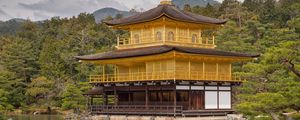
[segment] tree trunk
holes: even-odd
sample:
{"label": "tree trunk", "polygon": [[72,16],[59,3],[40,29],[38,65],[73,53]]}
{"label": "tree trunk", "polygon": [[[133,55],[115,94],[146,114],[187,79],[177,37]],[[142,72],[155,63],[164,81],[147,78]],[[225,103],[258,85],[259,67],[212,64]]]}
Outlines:
{"label": "tree trunk", "polygon": [[47,109],[47,114],[52,114],[52,111],[50,106],[48,106]]}
{"label": "tree trunk", "polygon": [[292,63],[292,61],[287,59],[286,60],[285,59],[283,63],[284,65],[289,71],[293,72],[296,76],[300,78],[300,71],[296,70],[294,63]]}

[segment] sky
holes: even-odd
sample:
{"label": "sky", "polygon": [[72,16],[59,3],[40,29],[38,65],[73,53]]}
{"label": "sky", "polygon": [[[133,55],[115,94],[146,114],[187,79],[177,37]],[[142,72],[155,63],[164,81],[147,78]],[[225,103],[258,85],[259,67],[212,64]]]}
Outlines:
{"label": "sky", "polygon": [[160,0],[0,0],[0,19],[1,21],[5,21],[14,18],[18,18],[29,19],[35,21],[48,19],[54,16],[67,17],[75,16],[83,12],[91,13],[95,11],[96,10],[106,7],[111,7],[122,10],[128,10],[133,8],[147,10],[156,6],[159,4]]}

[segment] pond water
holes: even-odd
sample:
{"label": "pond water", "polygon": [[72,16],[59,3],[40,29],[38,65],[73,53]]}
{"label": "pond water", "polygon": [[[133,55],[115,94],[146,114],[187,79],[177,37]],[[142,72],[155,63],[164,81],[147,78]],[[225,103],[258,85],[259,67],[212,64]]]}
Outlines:
{"label": "pond water", "polygon": [[3,120],[64,120],[63,117],[64,116],[58,115],[14,115],[10,116],[5,116],[5,119]]}

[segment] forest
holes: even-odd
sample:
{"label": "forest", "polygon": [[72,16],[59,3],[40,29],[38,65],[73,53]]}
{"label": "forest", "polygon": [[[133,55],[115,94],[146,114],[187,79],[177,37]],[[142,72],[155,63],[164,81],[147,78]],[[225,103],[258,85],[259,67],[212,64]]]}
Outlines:
{"label": "forest", "polygon": [[[54,17],[48,20],[38,23],[27,20],[22,24],[21,29],[14,34],[8,35],[0,35],[0,115],[5,114],[30,113],[37,110],[56,111],[84,112],[86,108],[86,99],[82,94],[91,87],[88,82],[88,75],[101,73],[101,67],[84,63],[79,63],[73,56],[92,54],[115,49],[117,35],[126,34],[126,31],[115,30],[102,23],[95,23],[94,15],[86,13],[82,13],[77,16],[69,18]],[[300,119],[300,26],[300,0],[245,0],[242,2],[235,0],[224,0],[221,4],[207,5],[205,7],[185,5],[182,10],[208,16],[227,20],[229,21],[216,32],[217,49],[228,51],[247,53],[253,53],[262,55],[256,60],[245,63],[235,63],[233,70],[247,80],[240,86],[235,88],[234,109],[249,119],[262,120],[279,120],[284,118],[284,113],[290,113],[294,119]],[[117,19],[122,18],[122,14],[115,16],[110,16],[106,19]]]}

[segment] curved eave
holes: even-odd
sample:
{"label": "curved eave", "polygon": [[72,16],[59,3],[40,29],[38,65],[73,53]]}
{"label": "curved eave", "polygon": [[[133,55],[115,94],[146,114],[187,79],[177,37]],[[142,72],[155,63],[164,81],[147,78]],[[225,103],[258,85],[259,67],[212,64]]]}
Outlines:
{"label": "curved eave", "polygon": [[[176,58],[183,59],[187,59],[189,58],[207,61],[207,60],[211,61],[212,60],[218,60],[230,62],[246,61],[250,61],[254,59],[256,57],[247,57],[229,56],[212,55],[202,54],[196,54],[180,52],[174,50],[165,53],[148,55],[143,56],[125,57],[114,58],[98,59],[79,59],[79,63],[80,62],[95,64],[124,64],[132,62],[141,62],[157,60],[164,59],[173,59],[174,57]],[[174,54],[175,52],[175,56]]]}
{"label": "curved eave", "polygon": [[243,60],[251,60],[251,59],[259,57],[260,55],[245,54],[239,53],[230,52],[214,50],[204,49],[198,49],[181,47],[161,46],[154,48],[156,47],[143,48],[126,51],[116,51],[103,53],[99,54],[83,56],[75,56],[78,60],[85,61],[105,61],[112,60],[136,58],[146,57],[166,54],[172,52],[172,51],[176,53],[176,52],[185,54],[193,56],[199,56],[214,57],[231,58]]}

